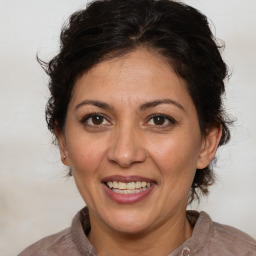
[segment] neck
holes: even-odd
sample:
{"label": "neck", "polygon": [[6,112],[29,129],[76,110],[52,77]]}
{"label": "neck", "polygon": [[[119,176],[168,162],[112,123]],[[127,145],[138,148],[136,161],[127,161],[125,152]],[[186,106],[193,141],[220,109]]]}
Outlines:
{"label": "neck", "polygon": [[186,217],[186,213],[185,210],[183,215],[174,216],[170,219],[168,223],[164,223],[150,229],[142,232],[138,234],[133,234],[121,233],[117,231],[113,230],[106,226],[99,225],[98,221],[94,220],[93,216],[90,216],[91,226],[91,231],[88,237],[91,243],[95,246],[99,256],[105,256],[110,255],[115,256],[119,255],[126,256],[135,256],[139,255],[141,256],[145,255],[149,256],[162,255],[167,255],[176,249],[180,245],[189,238],[192,234],[192,228],[188,221]]}

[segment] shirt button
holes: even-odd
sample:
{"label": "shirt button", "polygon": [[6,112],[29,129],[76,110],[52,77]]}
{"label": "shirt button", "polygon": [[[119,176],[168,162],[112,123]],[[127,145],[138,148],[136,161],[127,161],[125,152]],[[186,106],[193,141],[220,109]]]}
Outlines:
{"label": "shirt button", "polygon": [[190,256],[190,249],[186,247],[182,250],[182,256]]}

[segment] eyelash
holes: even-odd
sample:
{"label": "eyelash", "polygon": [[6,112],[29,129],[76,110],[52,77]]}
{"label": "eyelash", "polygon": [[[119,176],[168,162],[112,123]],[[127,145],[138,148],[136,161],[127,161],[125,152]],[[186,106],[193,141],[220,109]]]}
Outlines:
{"label": "eyelash", "polygon": [[[100,113],[91,113],[93,114],[89,114],[84,117],[81,121],[82,124],[86,126],[96,127],[107,126],[111,124],[109,120],[109,118],[104,115]],[[97,117],[104,121],[103,122],[107,121],[108,123],[109,124],[105,124],[99,123],[101,124],[95,124],[94,122],[94,125],[92,120],[91,120],[91,124],[89,124],[88,120],[93,118],[95,117],[95,118]]]}
{"label": "eyelash", "polygon": [[[85,116],[81,121],[82,124],[86,126],[99,128],[103,126],[107,126],[111,125],[111,121],[110,123],[108,116],[107,118],[104,114],[98,113],[93,113]],[[174,119],[169,116],[162,114],[152,114],[148,119],[146,122],[146,125],[149,126],[154,126],[158,128],[163,128],[168,127],[171,125],[175,124],[176,122]],[[160,124],[150,124],[150,120],[154,122],[153,118],[162,118],[162,120],[160,120]],[[87,121],[95,117],[100,119],[97,121],[101,122],[99,124],[93,123],[93,121],[92,119],[89,124],[89,121]],[[161,121],[165,121],[164,122],[162,125]],[[167,124],[166,125],[166,120],[169,123]],[[107,122],[107,124],[104,124],[104,122]]]}
{"label": "eyelash", "polygon": [[[149,126],[150,125],[152,124],[150,124],[149,123],[152,119],[152,122],[154,118],[163,118],[164,120],[164,124],[158,124],[160,125],[154,124],[153,123],[152,126],[155,126],[159,128],[167,127],[176,123],[176,121],[172,118],[169,116],[162,114],[154,114],[150,116],[147,122]],[[165,124],[166,121],[168,121],[168,124]]]}

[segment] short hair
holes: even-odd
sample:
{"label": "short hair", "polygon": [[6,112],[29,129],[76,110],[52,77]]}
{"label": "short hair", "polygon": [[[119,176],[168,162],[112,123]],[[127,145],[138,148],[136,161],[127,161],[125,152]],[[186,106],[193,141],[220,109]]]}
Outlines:
{"label": "short hair", "polygon": [[[176,74],[185,80],[189,93],[197,110],[201,132],[204,136],[212,127],[222,127],[222,135],[219,146],[227,143],[230,138],[230,132],[228,126],[231,122],[224,111],[222,97],[225,92],[224,80],[228,76],[227,67],[220,54],[220,50],[223,46],[218,44],[210,29],[207,17],[194,8],[179,2],[168,0],[97,0],[88,4],[87,8],[74,13],[63,27],[60,38],[60,49],[58,54],[48,63],[40,61],[50,78],[49,89],[51,94],[46,107],[46,119],[49,130],[53,133],[55,129],[62,130],[65,125],[67,110],[71,97],[73,88],[77,78],[97,64],[107,59],[118,57],[135,50],[139,47],[144,47],[150,51],[158,54],[168,61]],[[214,182],[213,162],[203,170],[197,170],[191,187],[190,203],[195,197],[199,199],[199,194],[207,195],[210,187]]]}

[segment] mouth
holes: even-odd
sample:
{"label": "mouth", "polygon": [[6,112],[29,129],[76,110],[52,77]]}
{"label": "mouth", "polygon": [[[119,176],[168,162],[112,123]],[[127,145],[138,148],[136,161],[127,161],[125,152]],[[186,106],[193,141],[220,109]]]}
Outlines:
{"label": "mouth", "polygon": [[113,181],[109,181],[105,183],[107,187],[113,191],[114,192],[120,194],[134,194],[139,193],[148,189],[152,186],[152,184],[151,182],[143,181],[135,181],[126,183],[124,182]]}
{"label": "mouth", "polygon": [[112,177],[107,177],[102,180],[102,182],[104,185],[105,190],[108,196],[113,200],[119,203],[134,203],[140,201],[149,195],[157,183],[147,178],[136,176],[122,177],[124,176],[110,176]]}

